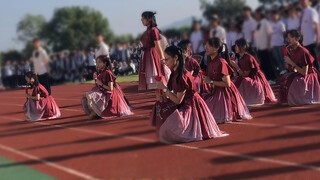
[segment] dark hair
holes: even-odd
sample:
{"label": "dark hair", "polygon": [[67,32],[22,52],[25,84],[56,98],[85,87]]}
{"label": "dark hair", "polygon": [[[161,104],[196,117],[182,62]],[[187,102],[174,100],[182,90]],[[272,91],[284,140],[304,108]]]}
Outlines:
{"label": "dark hair", "polygon": [[32,42],[35,43],[35,42],[39,42],[40,41],[39,38],[34,38]]}
{"label": "dark hair", "polygon": [[300,44],[302,44],[303,40],[303,36],[299,30],[294,29],[292,30],[287,31],[286,36],[286,37],[290,34],[291,37],[297,38]]}
{"label": "dark hair", "polygon": [[[179,63],[178,68],[178,75],[176,80],[178,83],[181,78],[183,73],[185,73],[184,61],[183,56],[183,52],[181,48],[173,45],[171,45],[165,49],[165,53],[172,57],[177,56],[178,58]],[[173,77],[173,73],[171,73],[170,78],[168,83],[168,87],[171,91],[172,90],[171,87]]]}
{"label": "dark hair", "polygon": [[[213,47],[218,48],[218,55],[223,58],[227,61],[229,65],[231,64],[230,59],[229,52],[226,44],[222,42],[220,38],[215,37],[208,39],[208,44]],[[224,52],[223,50],[224,48]]]}
{"label": "dark hair", "polygon": [[260,14],[260,18],[262,19],[265,18],[265,13],[266,15],[264,7],[262,6],[258,8],[257,8],[255,12],[255,14]]}
{"label": "dark hair", "polygon": [[27,77],[31,79],[32,77],[34,79],[34,83],[29,85],[31,85],[31,87],[40,85],[39,84],[38,76],[34,73],[35,72],[30,71],[25,73],[25,77]]}
{"label": "dark hair", "polygon": [[270,14],[273,15],[279,15],[280,13],[280,11],[276,9],[274,9],[270,11]]}
{"label": "dark hair", "polygon": [[247,6],[246,5],[243,9],[243,11],[250,11],[251,12],[252,11],[251,7]]}
{"label": "dark hair", "polygon": [[179,42],[177,46],[181,48],[183,52],[184,52],[188,51],[191,44],[192,43],[188,40],[183,40]]}
{"label": "dark hair", "polygon": [[258,59],[256,53],[253,48],[246,40],[247,39],[241,38],[235,41],[235,45],[236,45],[240,48],[245,49],[243,50],[250,54],[256,59]]}
{"label": "dark hair", "polygon": [[109,57],[105,55],[101,55],[97,57],[96,60],[101,60],[105,65],[106,63],[106,68],[109,70],[111,70],[112,66],[111,68],[111,62]]}
{"label": "dark hair", "polygon": [[149,19],[147,20],[151,20],[150,26],[153,27],[157,27],[156,18],[155,16],[156,12],[148,11],[144,11],[146,12],[143,12],[141,16],[144,18]]}

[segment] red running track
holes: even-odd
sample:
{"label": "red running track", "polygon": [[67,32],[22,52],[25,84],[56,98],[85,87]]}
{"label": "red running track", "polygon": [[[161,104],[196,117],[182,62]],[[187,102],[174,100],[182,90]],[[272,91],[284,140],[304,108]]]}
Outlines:
{"label": "red running track", "polygon": [[59,179],[99,179],[122,178],[190,178],[239,179],[320,179],[320,105],[313,105],[297,107],[284,107],[277,105],[267,105],[250,109],[254,119],[238,123],[219,125],[221,129],[228,132],[230,136],[222,138],[190,143],[174,145],[166,145],[158,142],[155,133],[148,120],[150,111],[154,101],[154,94],[150,92],[137,93],[137,83],[125,83],[121,85],[129,100],[134,107],[134,115],[106,120],[89,120],[82,111],[80,101],[84,92],[91,89],[92,85],[65,85],[53,87],[53,95],[61,109],[62,115],[60,119],[32,123],[26,122],[22,109],[25,99],[23,90],[0,92],[0,154],[13,160],[17,163],[0,165],[0,167],[12,167],[22,163],[55,177]]}

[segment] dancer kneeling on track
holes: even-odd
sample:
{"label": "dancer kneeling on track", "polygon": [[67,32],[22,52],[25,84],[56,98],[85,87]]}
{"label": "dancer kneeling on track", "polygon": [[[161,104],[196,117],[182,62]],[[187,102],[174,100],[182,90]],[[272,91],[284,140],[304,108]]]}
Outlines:
{"label": "dancer kneeling on track", "polygon": [[165,51],[165,62],[172,72],[167,86],[164,85],[162,81],[158,81],[157,86],[158,90],[156,93],[157,101],[153,109],[151,119],[153,126],[156,126],[158,135],[161,141],[167,143],[175,143],[197,141],[224,136],[228,135],[220,131],[210,111],[205,103],[198,93],[194,83],[192,75],[184,69],[184,61],[181,48],[174,46],[169,46]]}
{"label": "dancer kneeling on track", "polygon": [[295,106],[309,104],[313,104],[320,103],[320,96],[319,73],[313,65],[314,59],[307,49],[301,46],[302,36],[299,30],[292,30],[287,33],[287,38],[289,45],[287,48],[288,50],[288,54],[285,58],[285,62],[290,72],[282,76],[281,83],[280,93],[281,99],[281,104],[287,104],[290,106]]}
{"label": "dancer kneeling on track", "polygon": [[[235,77],[234,82],[243,98],[247,106],[263,105],[265,102],[272,103],[276,103],[277,101],[273,92],[265,76],[261,70],[259,65],[254,56],[252,48],[243,37],[235,42],[235,51],[240,57],[237,64],[235,61],[231,61],[231,65],[237,70],[238,76]],[[249,54],[250,51],[253,54]]]}
{"label": "dancer kneeling on track", "polygon": [[183,40],[177,45],[182,49],[183,53],[183,56],[185,60],[185,69],[191,73],[194,78],[194,82],[196,86],[198,94],[199,93],[204,89],[203,77],[200,66],[197,60],[193,58],[190,54],[191,54],[190,50],[191,48],[191,44],[189,40]]}
{"label": "dancer kneeling on track", "polygon": [[26,94],[27,100],[25,104],[24,105],[24,112],[26,116],[27,116],[29,121],[35,121],[48,119],[52,119],[60,117],[61,115],[59,108],[56,103],[54,99],[48,92],[44,86],[43,86],[39,83],[37,75],[32,72],[28,72],[25,74],[25,78],[27,82],[32,90],[31,94],[28,93],[28,88],[26,88]]}
{"label": "dancer kneeling on track", "polygon": [[208,40],[206,44],[206,52],[210,61],[207,68],[207,76],[203,79],[206,83],[210,84],[211,89],[211,93],[204,95],[204,99],[207,104],[217,123],[227,123],[233,121],[240,121],[240,119],[250,119],[252,118],[246,105],[241,95],[236,87],[231,80],[230,76],[233,72],[232,68],[228,65],[227,60],[230,61],[227,46],[218,38],[215,37]]}
{"label": "dancer kneeling on track", "polygon": [[94,74],[95,84],[96,86],[90,91],[85,93],[85,97],[82,98],[82,105],[85,112],[91,119],[99,118],[106,118],[120,116],[124,116],[132,114],[130,105],[120,87],[116,82],[116,79],[110,69],[111,65],[110,59],[106,55],[101,55],[96,59],[97,61],[96,65],[99,71],[99,75]]}

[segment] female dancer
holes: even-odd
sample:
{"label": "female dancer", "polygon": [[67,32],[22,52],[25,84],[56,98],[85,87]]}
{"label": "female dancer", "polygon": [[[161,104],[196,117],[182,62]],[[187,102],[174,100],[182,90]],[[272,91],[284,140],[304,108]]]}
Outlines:
{"label": "female dancer", "polygon": [[104,55],[102,55],[97,58],[97,67],[101,73],[97,77],[96,73],[94,76],[96,86],[90,91],[86,93],[82,100],[82,105],[85,112],[91,119],[97,118],[97,116],[101,118],[106,118],[118,116],[124,116],[132,114],[130,106],[122,91],[120,87],[116,82],[116,79],[110,69],[111,65],[109,58]]}
{"label": "female dancer", "polygon": [[237,70],[238,74],[234,81],[238,89],[244,100],[248,106],[262,105],[266,102],[270,102],[274,103],[278,101],[277,100],[270,86],[263,73],[260,69],[260,67],[254,56],[250,54],[251,48],[245,39],[241,38],[235,42],[235,49],[236,53],[240,56],[238,63],[231,61],[231,65]]}
{"label": "female dancer", "polygon": [[170,70],[160,61],[164,59],[164,56],[161,45],[161,37],[158,29],[154,12],[147,11],[142,13],[142,19],[141,17],[142,25],[147,26],[147,30],[142,34],[141,41],[143,46],[142,48],[143,52],[139,67],[139,84],[138,89],[141,90],[152,89],[156,89],[156,82],[155,78],[158,76],[165,76],[164,80],[168,79],[170,72]]}
{"label": "female dancer", "polygon": [[183,57],[185,60],[185,69],[189,71],[192,75],[194,77],[194,81],[197,89],[197,92],[200,93],[203,85],[203,77],[202,75],[200,66],[197,60],[190,56],[191,52],[190,53],[191,46],[190,41],[186,40],[183,41],[182,41],[177,45],[182,49],[183,53]]}
{"label": "female dancer", "polygon": [[24,104],[24,112],[30,121],[35,121],[49,119],[54,119],[60,117],[61,115],[59,108],[56,103],[54,99],[48,92],[45,87],[40,84],[38,80],[38,78],[36,74],[32,72],[28,72],[25,74],[25,78],[27,82],[30,86],[32,90],[32,92],[30,95],[27,88],[26,91],[27,102]]}
{"label": "female dancer", "polygon": [[285,58],[285,62],[290,72],[286,74],[284,74],[281,81],[282,85],[280,91],[281,99],[281,103],[286,104],[290,106],[295,106],[307,104],[311,104],[320,103],[320,97],[319,72],[315,68],[313,64],[314,59],[307,49],[304,48],[300,43],[302,40],[302,36],[299,30],[290,30],[287,34],[287,39],[289,44],[288,49],[288,54]]}
{"label": "female dancer", "polygon": [[165,51],[165,63],[172,71],[167,87],[160,81],[157,86],[160,91],[156,92],[157,101],[155,104],[151,117],[153,126],[156,126],[158,135],[161,141],[167,143],[173,143],[197,141],[218,137],[226,135],[220,131],[209,109],[203,100],[197,92],[192,76],[184,67],[184,61],[181,48],[174,46],[169,46]]}
{"label": "female dancer", "polygon": [[[226,123],[240,119],[250,119],[252,118],[243,99],[238,90],[231,80],[230,75],[234,72],[228,64],[226,60],[230,61],[229,59],[228,50],[226,46],[220,39],[215,37],[208,40],[206,44],[206,54],[210,57],[210,61],[207,68],[207,76],[203,79],[206,83],[210,84],[211,88],[211,93],[205,96],[204,98],[217,123]],[[225,59],[221,57],[227,58]],[[223,52],[221,51],[226,50]]]}

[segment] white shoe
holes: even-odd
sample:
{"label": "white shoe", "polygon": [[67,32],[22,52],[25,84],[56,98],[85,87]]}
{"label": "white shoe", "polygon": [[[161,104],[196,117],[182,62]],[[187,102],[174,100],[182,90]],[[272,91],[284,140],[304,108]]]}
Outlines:
{"label": "white shoe", "polygon": [[276,82],[271,80],[268,81],[269,85],[273,85],[277,83]]}
{"label": "white shoe", "polygon": [[280,73],[280,75],[282,75],[286,73],[287,71],[286,70],[282,70]]}

